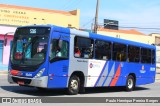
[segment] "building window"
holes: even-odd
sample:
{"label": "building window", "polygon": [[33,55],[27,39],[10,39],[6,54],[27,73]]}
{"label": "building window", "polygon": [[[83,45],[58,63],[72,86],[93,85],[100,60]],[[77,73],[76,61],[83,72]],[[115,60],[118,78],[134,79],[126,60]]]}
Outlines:
{"label": "building window", "polygon": [[114,43],[113,46],[113,56],[112,54],[113,58],[111,59],[118,61],[126,61],[126,52],[127,48],[126,50],[126,45],[118,43]]}
{"label": "building window", "polygon": [[77,58],[93,58],[93,42],[95,42],[91,39],[83,37],[75,37],[74,42],[74,56]]}
{"label": "building window", "polygon": [[95,47],[95,58],[97,59],[106,60],[110,60],[111,58],[111,49],[112,45],[111,42],[108,42],[100,40],[96,40]]}

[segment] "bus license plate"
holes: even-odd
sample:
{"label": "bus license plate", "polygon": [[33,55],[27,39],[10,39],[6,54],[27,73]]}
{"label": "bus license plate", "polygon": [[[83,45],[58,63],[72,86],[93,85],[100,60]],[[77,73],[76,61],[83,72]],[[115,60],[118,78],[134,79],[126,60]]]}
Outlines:
{"label": "bus license plate", "polygon": [[18,84],[23,85],[24,85],[24,82],[22,81],[18,81]]}

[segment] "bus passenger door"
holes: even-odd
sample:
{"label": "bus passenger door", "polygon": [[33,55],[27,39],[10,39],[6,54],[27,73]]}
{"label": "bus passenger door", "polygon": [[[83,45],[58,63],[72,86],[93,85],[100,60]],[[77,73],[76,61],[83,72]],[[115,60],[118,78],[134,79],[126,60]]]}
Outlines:
{"label": "bus passenger door", "polygon": [[67,86],[67,82],[69,62],[69,35],[60,33],[58,32],[53,32],[52,35],[50,45],[49,61],[49,65],[48,76],[49,76],[48,83],[48,88],[65,88]]}

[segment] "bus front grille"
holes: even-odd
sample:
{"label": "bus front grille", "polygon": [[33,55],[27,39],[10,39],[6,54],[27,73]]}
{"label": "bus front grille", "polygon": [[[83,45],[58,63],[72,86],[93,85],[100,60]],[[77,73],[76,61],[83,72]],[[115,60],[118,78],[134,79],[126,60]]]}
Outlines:
{"label": "bus front grille", "polygon": [[12,77],[12,80],[16,83],[22,82],[26,85],[29,85],[31,83],[31,79],[25,79],[14,77]]}

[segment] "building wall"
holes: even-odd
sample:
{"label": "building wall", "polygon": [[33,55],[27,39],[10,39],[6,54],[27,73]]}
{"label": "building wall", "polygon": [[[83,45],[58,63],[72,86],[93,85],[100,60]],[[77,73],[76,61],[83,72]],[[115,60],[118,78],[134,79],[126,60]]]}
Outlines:
{"label": "building wall", "polygon": [[7,43],[7,45],[3,47],[3,57],[2,64],[7,65],[8,65],[9,60],[10,50],[11,49],[10,46],[11,42],[13,39],[13,37],[11,36],[6,37],[8,38]]}
{"label": "building wall", "polygon": [[[9,60],[10,47],[10,43],[13,39],[13,33],[12,35],[8,35],[7,38],[8,39],[7,44],[6,46],[3,46],[3,50],[2,59],[2,63],[3,65],[7,65]],[[9,32],[15,32],[16,28],[17,27],[4,26],[0,26],[0,40],[4,40],[4,34],[8,33]]]}
{"label": "building wall", "polygon": [[[80,10],[75,10],[67,12],[66,11],[52,10],[36,8],[29,7],[25,7],[12,5],[0,4],[0,40],[3,42],[2,40],[4,40],[4,34],[8,33],[9,32],[15,32],[17,26],[31,25],[36,24],[51,24],[64,27],[72,27],[78,29],[79,29],[80,19]],[[13,39],[13,34],[8,36],[7,35],[8,40],[7,45],[2,47],[1,51],[3,52],[2,56],[2,60],[0,60],[0,71],[2,70],[6,70],[8,65],[10,50],[10,43]]]}
{"label": "building wall", "polygon": [[[5,26],[1,26],[0,24],[0,34],[7,34],[5,33],[11,32],[15,32],[15,31],[17,27]],[[12,33],[12,35],[13,35],[13,34]],[[2,36],[3,35],[1,35],[1,36]]]}
{"label": "building wall", "polygon": [[[10,48],[10,43],[13,39],[13,36],[9,35],[7,38],[8,40],[7,41],[7,45],[5,46],[3,46],[3,50],[2,59],[2,63],[3,65],[7,65],[9,60]],[[4,40],[4,36],[0,35],[0,40]]]}
{"label": "building wall", "polygon": [[160,68],[160,46],[156,46],[156,67]]}
{"label": "building wall", "polygon": [[155,38],[152,36],[150,36],[142,34],[133,34],[135,33],[131,34],[123,33],[113,32],[99,31],[98,30],[98,34],[102,34],[103,35],[115,37],[128,40],[139,42],[149,44],[155,44]]}
{"label": "building wall", "polygon": [[148,35],[150,36],[154,39],[155,45],[156,45],[160,46],[160,34],[158,34],[154,33],[156,34],[152,34]]}
{"label": "building wall", "polygon": [[8,25],[12,25],[21,26],[35,24],[52,24],[65,27],[68,27],[68,25],[75,28],[79,29],[79,26],[80,10],[76,10],[68,12],[56,10],[51,10],[35,8],[27,7],[18,6],[10,5],[0,4],[0,24]]}

